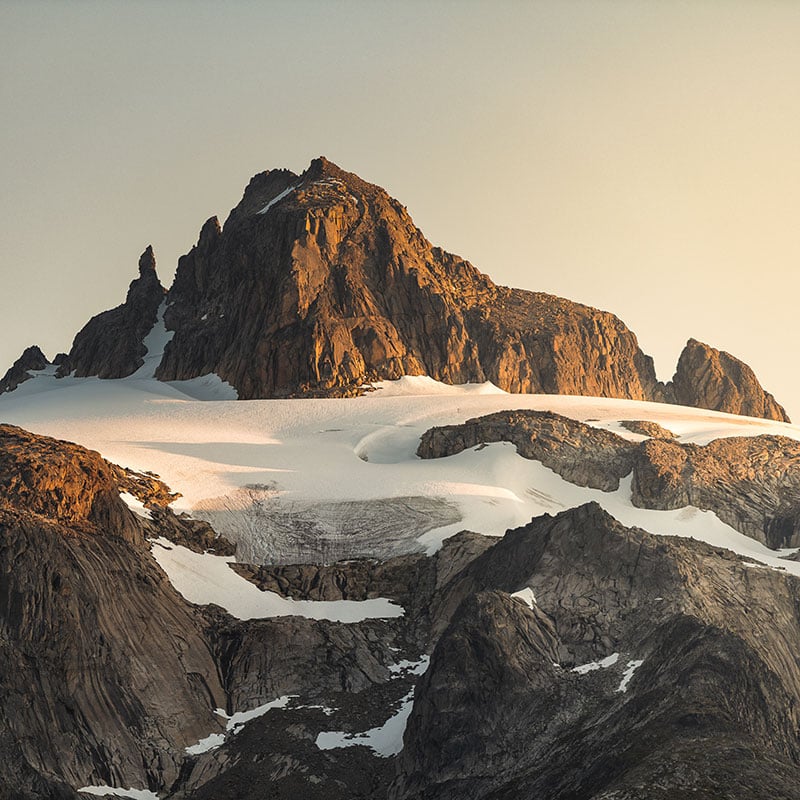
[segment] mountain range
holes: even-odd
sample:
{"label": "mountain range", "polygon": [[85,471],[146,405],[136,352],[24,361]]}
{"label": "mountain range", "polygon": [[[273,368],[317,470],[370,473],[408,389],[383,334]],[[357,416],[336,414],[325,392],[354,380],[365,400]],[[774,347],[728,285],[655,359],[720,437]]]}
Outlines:
{"label": "mountain range", "polygon": [[614,315],[550,295],[498,286],[469,263],[428,243],[403,206],[381,189],[319,157],[300,175],[277,169],[254,176],[225,223],[208,219],[167,291],[158,279],[153,249],[146,248],[124,303],[89,320],[66,352],[49,361],[36,345],[27,349],[0,382],[0,696],[0,799],[103,797],[165,799],[346,798],[405,800],[800,798],[800,433],[745,363],[690,338],[670,382],[662,383],[631,331]]}
{"label": "mountain range", "polygon": [[[569,394],[660,401],[787,421],[785,411],[760,385],[751,369],[734,357],[690,338],[669,384],[657,381],[652,359],[641,352],[634,334],[614,315],[554,296],[498,286],[466,261],[429,244],[404,207],[382,189],[318,157],[301,176],[282,169],[255,175],[222,227],[215,216],[203,224],[197,244],[180,260],[173,284],[167,292],[158,280],[154,253],[149,246],[139,259],[139,277],[132,282],[124,304],[93,318],[76,336],[68,355],[57,357],[58,376],[123,378],[141,369],[147,349],[143,340],[159,320],[164,322],[170,338],[154,374],[160,381],[183,380],[213,373],[236,389],[239,399],[353,395],[372,382],[422,374],[450,384],[490,381],[507,392]],[[48,363],[38,348],[28,349],[0,383],[0,390],[12,388],[31,369],[43,369]]]}

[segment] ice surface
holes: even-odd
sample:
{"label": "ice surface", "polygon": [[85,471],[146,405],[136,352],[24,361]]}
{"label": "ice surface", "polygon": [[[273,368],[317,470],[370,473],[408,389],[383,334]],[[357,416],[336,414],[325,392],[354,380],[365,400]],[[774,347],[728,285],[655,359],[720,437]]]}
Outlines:
{"label": "ice surface", "polygon": [[[372,534],[376,551],[384,555],[393,529],[369,522],[381,508],[404,508],[393,553],[418,549],[434,552],[447,537],[465,529],[498,536],[542,513],[554,513],[593,500],[626,525],[635,525],[655,533],[692,537],[739,552],[749,560],[800,575],[800,562],[779,559],[779,554],[723,524],[714,514],[690,507],[669,511],[638,509],[630,502],[630,476],[612,494],[571,485],[538,462],[521,459],[513,445],[498,443],[443,459],[421,460],[414,454],[422,433],[432,426],[459,423],[476,416],[509,409],[549,410],[615,430],[623,419],[651,419],[678,434],[681,441],[702,444],[721,436],[776,434],[800,440],[800,428],[788,424],[685,407],[628,400],[568,396],[504,394],[489,385],[446,386],[424,377],[404,378],[359,398],[201,402],[179,386],[148,379],[101,380],[37,376],[0,398],[0,416],[6,422],[85,445],[124,466],[156,472],[180,496],[172,508],[213,519],[220,533],[240,542],[242,553],[270,561],[269,541],[280,531],[289,539],[311,529],[319,545],[318,560],[325,561],[325,552],[347,558],[350,545],[362,556]],[[351,510],[366,509],[359,542],[351,541]],[[426,531],[414,506],[427,518],[438,508],[448,514]],[[296,539],[297,550],[308,556],[307,540]]]}

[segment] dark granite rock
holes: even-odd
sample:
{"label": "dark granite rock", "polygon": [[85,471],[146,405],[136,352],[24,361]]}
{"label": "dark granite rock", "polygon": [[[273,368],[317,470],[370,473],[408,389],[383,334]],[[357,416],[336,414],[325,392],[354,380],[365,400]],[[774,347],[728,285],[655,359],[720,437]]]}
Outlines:
{"label": "dark granite rock", "polygon": [[66,789],[45,786],[48,781],[66,782],[74,787],[91,783],[157,787],[175,779],[184,756],[182,748],[220,727],[211,710],[225,699],[203,632],[204,618],[177,595],[150,555],[144,537],[147,523],[129,511],[120,498],[122,470],[87,449],[0,425],[0,650],[4,667],[0,675],[2,779],[13,787],[11,796],[67,797]]}
{"label": "dark granite rock", "polygon": [[33,377],[29,372],[34,371],[41,371],[50,365],[46,358],[38,346],[34,345],[25,349],[20,357],[9,369],[0,381],[0,394],[12,391],[23,382]]}

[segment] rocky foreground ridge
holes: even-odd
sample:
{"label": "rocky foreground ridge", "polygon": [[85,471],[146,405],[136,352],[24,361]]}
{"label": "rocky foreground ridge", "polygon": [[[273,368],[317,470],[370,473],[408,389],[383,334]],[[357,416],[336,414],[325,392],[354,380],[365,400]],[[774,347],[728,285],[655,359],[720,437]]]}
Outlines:
{"label": "rocky foreground ridge", "polygon": [[[0,676],[0,798],[77,798],[75,789],[86,785],[148,788],[160,798],[343,798],[410,800],[545,798],[800,798],[799,578],[694,540],[657,536],[620,524],[595,503],[540,517],[497,540],[465,531],[447,540],[437,554],[299,565],[234,565],[256,587],[295,599],[322,600],[390,598],[404,607],[404,616],[345,623],[291,616],[241,621],[216,606],[193,606],[175,591],[149,551],[179,540],[199,551],[230,552],[208,527],[169,512],[170,491],[156,476],[122,469],[75,445],[0,425],[0,649],[5,667]],[[443,457],[498,441],[513,442],[522,456],[537,459],[573,483],[613,491],[630,478],[634,502],[655,509],[690,503],[729,515],[729,523],[767,543],[792,544],[798,535],[788,523],[798,509],[797,442],[772,436],[714,441],[702,447],[682,444],[663,428],[635,420],[625,424],[642,435],[639,442],[549,412],[505,412],[426,432],[420,443],[420,456]],[[228,713],[257,711],[247,723],[228,727],[216,708]],[[211,734],[218,737],[214,748],[195,748]],[[133,513],[129,497],[136,497],[148,512]]]}
{"label": "rocky foreground ridge", "polygon": [[[783,409],[760,385],[749,367],[731,356],[690,339],[671,383],[658,382],[651,359],[640,350],[636,337],[615,315],[550,295],[499,286],[466,261],[430,244],[401,204],[381,189],[319,157],[300,176],[284,169],[256,174],[223,226],[215,216],[203,225],[197,244],[179,262],[173,285],[167,293],[158,280],[152,250],[146,249],[124,304],[92,319],[77,335],[67,358],[59,360],[58,376],[124,378],[142,366],[147,347],[142,343],[161,313],[171,337],[155,375],[162,380],[184,380],[214,372],[235,388],[240,399],[305,396],[346,396],[361,393],[365,384],[408,375],[425,375],[450,384],[491,381],[508,392],[570,394],[663,401],[789,421]],[[27,351],[0,383],[0,391],[10,391],[32,371],[45,368]]]}

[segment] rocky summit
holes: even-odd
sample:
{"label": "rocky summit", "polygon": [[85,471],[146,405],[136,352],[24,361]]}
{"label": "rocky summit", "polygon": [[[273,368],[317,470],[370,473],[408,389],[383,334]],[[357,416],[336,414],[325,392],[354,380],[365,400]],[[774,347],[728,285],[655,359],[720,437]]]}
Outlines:
{"label": "rocky summit", "polygon": [[[255,175],[223,225],[214,216],[203,225],[196,245],[180,259],[173,284],[166,294],[157,277],[152,249],[145,250],[124,304],[93,318],[76,336],[68,357],[57,369],[60,376],[119,378],[133,374],[144,363],[145,339],[163,312],[168,342],[154,374],[162,381],[186,380],[213,373],[236,389],[239,399],[315,396],[350,396],[362,393],[367,384],[422,374],[449,384],[490,381],[507,392],[586,395],[672,402],[786,421],[785,411],[762,388],[750,369],[737,359],[691,340],[681,356],[674,379],[666,386],[657,380],[652,359],[641,352],[635,335],[615,315],[551,295],[498,286],[468,262],[431,244],[414,224],[405,207],[380,188],[320,157],[300,175],[280,168]],[[29,358],[16,364],[0,384],[0,392],[14,389],[21,373],[41,368]]]}

